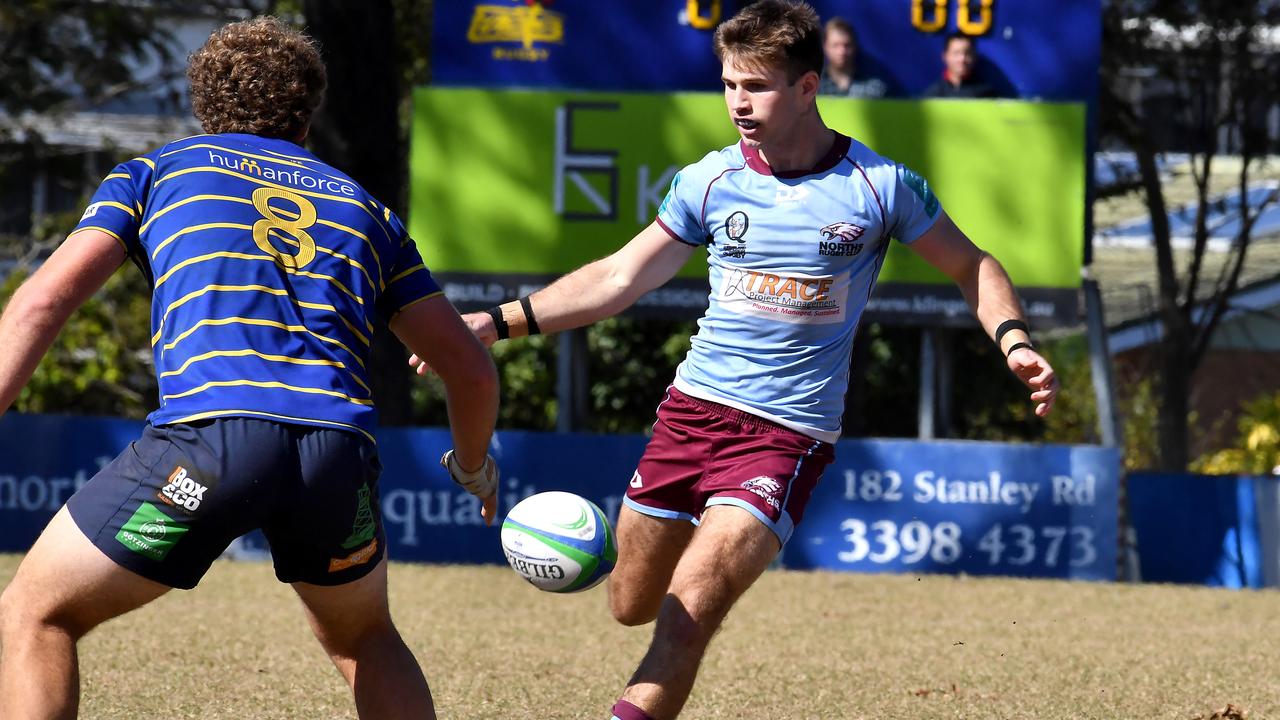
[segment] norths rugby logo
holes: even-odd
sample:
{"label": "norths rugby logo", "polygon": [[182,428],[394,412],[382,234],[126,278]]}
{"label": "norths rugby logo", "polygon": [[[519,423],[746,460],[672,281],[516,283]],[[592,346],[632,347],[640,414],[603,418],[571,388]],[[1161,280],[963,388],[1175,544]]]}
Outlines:
{"label": "norths rugby logo", "polygon": [[848,222],[836,222],[822,228],[820,232],[823,240],[819,242],[819,254],[825,256],[848,257],[856,256],[863,247],[864,243],[856,242],[865,232],[865,228]]}

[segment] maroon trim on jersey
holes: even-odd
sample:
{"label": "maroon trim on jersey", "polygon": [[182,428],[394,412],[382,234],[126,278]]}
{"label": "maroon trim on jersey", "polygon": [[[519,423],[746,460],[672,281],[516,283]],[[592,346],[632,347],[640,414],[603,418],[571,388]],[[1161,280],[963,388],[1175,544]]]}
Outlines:
{"label": "maroon trim on jersey", "polygon": [[881,238],[882,242],[888,237],[887,212],[884,204],[875,187],[869,179],[865,170],[859,163],[850,159],[850,161],[862,176],[866,184],[873,194],[875,198],[882,217],[882,231]]}
{"label": "maroon trim on jersey", "polygon": [[707,234],[709,240],[713,234],[710,230],[706,228],[706,210],[711,190],[715,183],[730,173],[742,170],[745,167],[730,167],[723,171],[707,185],[700,213],[700,223]]}
{"label": "maroon trim on jersey", "polygon": [[746,161],[747,167],[758,173],[766,176],[771,175],[785,179],[792,179],[825,172],[836,166],[846,155],[851,145],[851,139],[837,132],[835,140],[825,155],[810,169],[775,172],[761,156],[757,147],[748,146],[744,140],[740,140],[740,148]]}
{"label": "maroon trim on jersey", "polygon": [[669,227],[666,223],[662,221],[660,217],[655,217],[656,223],[673,239],[684,244],[696,247],[700,247],[702,246],[688,241],[683,238],[675,231]]}

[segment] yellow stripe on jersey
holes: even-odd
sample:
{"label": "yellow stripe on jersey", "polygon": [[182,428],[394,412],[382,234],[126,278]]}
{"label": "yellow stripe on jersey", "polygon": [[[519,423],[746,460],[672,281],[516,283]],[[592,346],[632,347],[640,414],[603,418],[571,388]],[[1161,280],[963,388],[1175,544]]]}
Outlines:
{"label": "yellow stripe on jersey", "polygon": [[127,254],[129,251],[127,245],[124,240],[120,238],[118,234],[109,229],[97,226],[84,226],[76,229],[68,235],[64,242],[80,232],[91,230],[96,230],[104,233],[110,236],[116,240]]}
{"label": "yellow stripe on jersey", "polygon": [[[360,208],[377,222],[378,218],[361,202],[352,198],[339,195],[326,194],[284,186],[221,167],[207,166],[182,169],[174,171],[162,177],[156,181],[155,185],[176,177],[191,173],[202,172],[210,172],[227,175],[251,182],[264,187],[268,187],[304,196],[321,198],[350,204]],[[387,240],[391,242],[390,234],[382,223],[377,223],[386,236]]]}
{"label": "yellow stripe on jersey", "polygon": [[391,278],[390,282],[394,283],[412,274],[425,269],[425,264],[419,264],[419,265],[404,271]]}
{"label": "yellow stripe on jersey", "polygon": [[119,202],[113,201],[97,201],[94,205],[101,207],[113,207],[121,209],[128,213],[132,219],[137,219],[138,216],[134,208]]}
{"label": "yellow stripe on jersey", "polygon": [[115,179],[117,178],[131,180],[131,176],[127,173],[111,173],[104,178],[104,180]]}
{"label": "yellow stripe on jersey", "polygon": [[235,380],[233,381],[212,381],[183,392],[164,395],[161,399],[166,400],[178,399],[196,394],[212,388],[227,387],[239,387],[246,386],[271,389],[282,389],[300,393],[325,395],[339,398],[358,405],[373,406],[372,399],[353,398],[343,393],[325,389],[295,386],[273,381],[266,381]]}
{"label": "yellow stripe on jersey", "polygon": [[139,230],[140,234],[146,231],[150,224],[163,215],[172,210],[189,203],[204,200],[222,200],[246,204],[253,204],[249,199],[225,195],[203,194],[189,197],[169,205],[157,211],[143,224]]}
{"label": "yellow stripe on jersey", "polygon": [[374,436],[358,426],[345,423],[309,418],[295,417],[253,410],[230,409],[205,412],[186,416],[173,421],[174,424],[194,422],[205,419],[230,416],[249,416],[262,417],[289,422],[298,422],[306,424],[318,424],[355,430],[371,441],[376,443]]}
{"label": "yellow stripe on jersey", "polygon": [[156,259],[161,249],[174,241],[179,237],[186,234],[203,230],[220,228],[227,229],[253,230],[251,225],[236,223],[206,223],[206,224],[190,226],[183,229],[173,234],[164,240],[155,247],[151,256],[152,260]]}
{"label": "yellow stripe on jersey", "polygon": [[[252,356],[272,362],[277,362],[300,365],[317,366],[327,366],[347,370],[347,366],[343,362],[330,360],[294,358],[289,356],[266,354],[250,349],[214,351],[195,356],[189,359],[178,369],[162,373],[159,378],[180,375],[194,363],[213,358],[222,357],[241,357]],[[371,389],[359,377],[352,374],[352,378],[367,391],[371,393]]]}
{"label": "yellow stripe on jersey", "polygon": [[138,161],[143,163],[149,167],[153,172],[156,167],[154,161],[148,158],[139,156],[141,157],[134,158],[133,161]]}
{"label": "yellow stripe on jersey", "polygon": [[432,298],[443,295],[443,291],[437,291],[416,299],[409,302],[397,309],[393,314],[393,318],[409,308],[419,303]]}
{"label": "yellow stripe on jersey", "polygon": [[203,327],[221,326],[239,324],[273,327],[291,332],[299,332],[308,334],[320,340],[338,346],[352,356],[361,367],[365,367],[363,360],[340,341],[312,332],[304,326],[298,325],[288,325],[275,321],[256,318],[231,317],[227,318],[201,320],[173,340],[162,347],[162,352],[171,350],[197,330]]}
{"label": "yellow stripe on jersey", "polygon": [[[151,343],[153,347],[159,340],[163,332],[169,316],[173,310],[191,300],[211,292],[231,292],[254,291],[288,298],[292,302],[302,308],[333,312],[367,347],[370,343],[369,338],[358,331],[342,315],[338,309],[332,305],[302,301],[292,297],[288,290],[259,285],[246,285],[236,286],[211,284],[185,295],[169,305],[165,310],[161,318],[157,332],[153,335]],[[366,325],[370,325],[369,332],[373,332],[371,325],[366,318]]]}
{"label": "yellow stripe on jersey", "polygon": [[[314,248],[318,251],[344,261],[362,273],[368,283],[372,287],[377,286],[364,266],[358,261],[342,253],[324,247],[317,244]],[[301,243],[288,236],[281,235],[272,228],[268,232],[277,239],[285,243],[294,247],[301,247]]]}
{"label": "yellow stripe on jersey", "polygon": [[309,278],[329,281],[342,292],[362,306],[365,304],[363,298],[355,294],[338,279],[328,275],[299,270],[281,265],[273,256],[220,251],[190,258],[179,263],[156,280],[154,287],[158,288],[178,271],[194,265],[216,259],[236,259],[258,261],[267,261],[275,263],[276,267],[291,275],[295,275]]}

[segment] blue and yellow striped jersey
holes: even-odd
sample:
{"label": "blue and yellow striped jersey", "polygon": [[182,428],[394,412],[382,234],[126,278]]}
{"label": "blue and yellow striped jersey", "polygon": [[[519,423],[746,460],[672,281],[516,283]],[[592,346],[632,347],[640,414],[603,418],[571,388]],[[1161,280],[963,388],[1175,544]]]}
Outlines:
{"label": "blue and yellow striped jersey", "polygon": [[225,416],[246,416],[371,433],[376,422],[367,367],[375,311],[388,320],[406,307],[441,292],[399,219],[349,178],[291,142],[243,134],[223,134],[189,137],[117,166],[102,183],[68,242],[80,231],[95,228],[116,237],[153,285],[152,344],[159,385],[159,407],[148,420],[161,425]]}

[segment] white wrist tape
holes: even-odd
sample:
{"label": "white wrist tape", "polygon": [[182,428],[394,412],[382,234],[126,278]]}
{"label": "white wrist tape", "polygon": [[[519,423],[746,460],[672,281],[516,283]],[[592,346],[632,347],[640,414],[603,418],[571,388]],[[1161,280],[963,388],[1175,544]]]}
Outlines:
{"label": "white wrist tape", "polygon": [[497,491],[499,478],[499,470],[492,456],[486,455],[485,461],[479,469],[473,472],[463,470],[457,461],[453,450],[449,450],[442,457],[440,463],[447,471],[454,482],[472,494],[483,499],[491,496]]}

